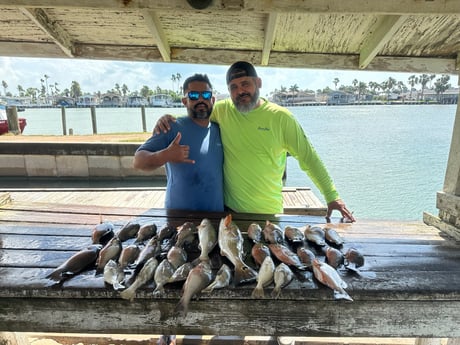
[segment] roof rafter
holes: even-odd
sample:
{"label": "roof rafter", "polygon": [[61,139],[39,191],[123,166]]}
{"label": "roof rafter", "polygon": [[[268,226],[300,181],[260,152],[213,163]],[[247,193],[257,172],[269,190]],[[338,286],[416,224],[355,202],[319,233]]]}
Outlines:
{"label": "roof rafter", "polygon": [[384,45],[389,41],[396,31],[400,28],[407,18],[407,16],[383,16],[379,18],[372,35],[365,41],[360,51],[359,68],[364,69],[369,65],[372,60],[379,52]]}
{"label": "roof rafter", "polygon": [[33,9],[25,8],[20,8],[20,11],[30,19],[44,32],[51,38],[54,43],[59,46],[62,51],[69,57],[74,57],[74,46],[67,32],[56,22],[51,20],[45,10],[38,8]]}
{"label": "roof rafter", "polygon": [[165,63],[171,61],[171,52],[170,47],[163,29],[160,21],[158,17],[154,11],[146,10],[142,10],[141,12],[147,25],[155,40],[159,51]]}
{"label": "roof rafter", "polygon": [[261,64],[263,66],[267,66],[268,64],[270,53],[273,46],[275,35],[277,23],[277,17],[278,17],[277,13],[270,13],[266,24],[265,31],[264,45],[263,46]]}

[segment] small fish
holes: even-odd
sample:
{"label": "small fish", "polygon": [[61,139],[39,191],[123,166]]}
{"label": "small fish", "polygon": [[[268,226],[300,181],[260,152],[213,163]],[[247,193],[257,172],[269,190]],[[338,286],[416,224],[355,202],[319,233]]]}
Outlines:
{"label": "small fish", "polygon": [[343,299],[353,301],[353,300],[349,295],[344,289],[347,288],[347,284],[341,278],[336,270],[332,267],[326,263],[322,263],[317,259],[313,259],[313,272],[316,279],[320,282],[333,290],[335,299]]}
{"label": "small fish", "polygon": [[257,272],[243,262],[243,246],[244,240],[240,230],[236,224],[232,220],[231,213],[224,218],[221,219],[219,226],[218,241],[221,252],[222,255],[228,258],[235,268],[234,281],[235,286],[242,283],[252,282],[256,280]]}
{"label": "small fish", "polygon": [[155,296],[159,295],[164,292],[164,286],[168,281],[173,274],[175,269],[171,263],[166,259],[165,259],[161,261],[161,262],[158,266],[156,270],[155,269],[154,279],[156,286],[155,290],[153,291],[153,295]]}
{"label": "small fish", "polygon": [[307,226],[304,231],[305,238],[309,241],[313,242],[319,246],[324,246],[326,245],[325,238],[325,234],[324,230],[320,227],[319,226],[315,226],[311,227],[312,226]]}
{"label": "small fish", "polygon": [[251,250],[251,254],[254,260],[260,268],[266,256],[270,256],[270,251],[268,247],[268,246],[261,242],[259,242],[254,244]]}
{"label": "small fish", "polygon": [[125,269],[130,265],[134,263],[139,256],[141,251],[141,249],[139,245],[135,244],[130,244],[132,245],[124,246],[120,254],[119,260],[119,264],[120,266],[123,270]]}
{"label": "small fish", "polygon": [[177,235],[177,231],[176,228],[175,228],[168,223],[166,223],[158,230],[157,231],[157,236],[159,241],[161,242],[165,239],[175,237],[173,236]]}
{"label": "small fish", "polygon": [[177,228],[177,240],[175,245],[179,247],[183,247],[186,244],[192,243],[195,237],[196,231],[197,233],[196,228],[192,222],[185,222],[185,223]]}
{"label": "small fish", "polygon": [[340,247],[344,244],[344,240],[338,233],[335,229],[329,227],[325,227],[327,228],[324,228],[325,234],[325,240],[334,245],[338,247]]}
{"label": "small fish", "polygon": [[270,256],[267,256],[264,260],[262,264],[258,273],[257,280],[257,284],[253,291],[251,295],[252,298],[265,298],[264,288],[271,284],[273,280],[275,268],[274,262]]}
{"label": "small fish", "polygon": [[247,233],[249,238],[253,240],[254,243],[258,243],[261,242],[262,238],[262,229],[259,224],[255,223],[251,223],[248,227]]}
{"label": "small fish", "polygon": [[282,230],[278,225],[274,224],[267,220],[264,228],[263,231],[264,238],[266,242],[274,244],[278,244],[276,243],[283,244],[284,242],[284,235]]}
{"label": "small fish", "polygon": [[97,259],[99,253],[102,248],[102,244],[92,244],[86,248],[74,254],[68,259],[58,267],[45,277],[56,281],[60,282],[67,278],[73,276],[94,265]]}
{"label": "small fish", "polygon": [[104,222],[95,226],[92,231],[92,243],[95,244],[99,244],[106,245],[109,240],[114,237],[114,225],[110,222]]}
{"label": "small fish", "polygon": [[337,249],[332,247],[326,246],[324,250],[326,258],[326,262],[331,266],[336,269],[340,267],[340,266],[344,264],[344,256],[341,251]]}
{"label": "small fish", "polygon": [[191,270],[184,284],[183,293],[181,298],[179,302],[176,306],[174,312],[175,315],[181,315],[186,316],[188,312],[188,308],[190,301],[193,297],[201,292],[205,287],[209,285],[212,279],[212,272],[211,267],[208,261],[202,261],[196,266]]}
{"label": "small fish", "polygon": [[349,248],[344,255],[345,261],[344,259],[344,264],[347,269],[352,269],[350,270],[358,271],[358,268],[364,265],[365,259],[364,261],[364,257],[357,249],[353,248]]}
{"label": "small fish", "polygon": [[209,219],[205,218],[201,222],[199,226],[197,227],[198,231],[199,245],[201,252],[199,259],[202,261],[209,260],[209,254],[217,244],[217,233],[214,227],[211,223]]}
{"label": "small fish", "polygon": [[303,232],[299,229],[295,227],[287,226],[284,229],[284,235],[286,239],[292,242],[303,242],[305,238],[305,236]]}
{"label": "small fish", "polygon": [[102,248],[97,259],[96,264],[96,275],[103,273],[104,268],[108,261],[112,259],[117,261],[119,257],[122,250],[122,246],[121,242],[118,237],[114,237]]}
{"label": "small fish", "polygon": [[299,257],[287,247],[283,245],[279,244],[268,244],[269,248],[272,254],[280,261],[290,266],[294,266],[299,269],[301,270],[305,270],[306,266],[301,262]]}
{"label": "small fish", "polygon": [[135,242],[133,243],[142,243],[150,239],[154,236],[155,236],[157,232],[157,228],[156,224],[152,223],[148,223],[141,226],[140,227],[137,233]]}
{"label": "small fish", "polygon": [[104,272],[103,276],[105,282],[113,286],[114,290],[120,290],[125,288],[125,286],[121,284],[124,280],[125,275],[123,270],[118,263],[111,259],[107,263],[104,268]]}
{"label": "small fish", "polygon": [[176,269],[187,261],[187,254],[185,250],[181,247],[176,246],[172,246],[168,252],[167,255],[167,259],[172,265],[174,269]]}
{"label": "small fish", "polygon": [[171,283],[185,281],[189,273],[193,267],[192,263],[188,262],[186,262],[175,270],[172,276],[168,279],[167,283]]}
{"label": "small fish", "polygon": [[203,288],[203,292],[210,293],[215,289],[218,289],[223,288],[229,286],[231,279],[232,274],[231,270],[229,266],[225,264],[222,264],[215,277],[213,282],[204,289]]}
{"label": "small fish", "polygon": [[140,224],[136,222],[132,222],[130,221],[124,225],[116,234],[120,241],[124,242],[129,239],[134,238],[136,237],[140,227]]}
{"label": "small fish", "polygon": [[279,297],[281,293],[281,289],[288,285],[293,279],[294,275],[291,269],[286,264],[282,263],[281,263],[275,268],[274,275],[274,282],[275,286],[271,293],[271,297],[275,298],[275,299],[279,298]]}
{"label": "small fish", "polygon": [[160,254],[160,251],[161,247],[159,242],[157,238],[155,237],[154,237],[149,240],[147,244],[141,251],[133,266],[136,267],[142,266],[147,260]]}
{"label": "small fish", "polygon": [[301,262],[308,268],[312,268],[313,264],[313,259],[317,258],[316,257],[314,253],[309,249],[305,247],[300,247],[298,248],[297,249],[297,254]]}
{"label": "small fish", "polygon": [[142,268],[137,275],[133,283],[126,289],[121,292],[120,295],[123,299],[127,299],[133,302],[137,289],[149,282],[153,278],[155,271],[158,266],[158,261],[155,257],[150,257],[145,263]]}

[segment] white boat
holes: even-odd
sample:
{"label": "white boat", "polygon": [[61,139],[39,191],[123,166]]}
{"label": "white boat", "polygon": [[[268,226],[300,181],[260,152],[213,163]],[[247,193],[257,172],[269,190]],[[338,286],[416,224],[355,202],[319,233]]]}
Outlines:
{"label": "white boat", "polygon": [[173,106],[173,101],[172,97],[168,94],[157,94],[150,97],[150,102],[151,106],[156,107],[169,107]]}
{"label": "white boat", "polygon": [[[9,128],[7,115],[6,110],[6,104],[2,103],[0,103],[0,135],[5,134],[9,132]],[[19,126],[21,133],[22,133],[27,123],[25,118],[19,118]]]}

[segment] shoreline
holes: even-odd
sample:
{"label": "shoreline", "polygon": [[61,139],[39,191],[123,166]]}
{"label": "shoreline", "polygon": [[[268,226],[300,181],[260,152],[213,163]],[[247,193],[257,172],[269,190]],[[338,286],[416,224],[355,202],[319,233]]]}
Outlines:
{"label": "shoreline", "polygon": [[137,143],[141,144],[151,136],[151,132],[138,132],[134,133],[122,133],[100,134],[76,135],[33,135],[21,134],[15,135],[11,133],[0,135],[0,142],[72,142],[80,143],[89,142],[94,143],[101,142],[108,143],[106,142],[121,143]]}

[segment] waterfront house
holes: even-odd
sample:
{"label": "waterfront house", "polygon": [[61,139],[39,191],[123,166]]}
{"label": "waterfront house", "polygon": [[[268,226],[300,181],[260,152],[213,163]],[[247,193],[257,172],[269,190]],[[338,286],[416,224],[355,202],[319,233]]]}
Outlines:
{"label": "waterfront house", "polygon": [[340,91],[334,91],[329,94],[328,94],[326,103],[329,105],[338,105],[351,104],[355,102],[355,95],[346,92]]}
{"label": "waterfront house", "polygon": [[172,97],[168,94],[155,94],[150,97],[150,105],[154,107],[168,107],[172,106],[173,101]]}
{"label": "waterfront house", "polygon": [[126,104],[127,107],[135,107],[148,106],[149,102],[148,101],[145,97],[136,95],[131,95],[133,96],[128,96]]}
{"label": "waterfront house", "polygon": [[121,107],[123,104],[121,95],[116,93],[106,93],[102,95],[101,94],[101,99],[100,106],[105,107]]}
{"label": "waterfront house", "polygon": [[97,96],[93,95],[82,95],[84,96],[79,96],[76,101],[76,106],[79,107],[84,107],[97,106],[100,104],[99,99]]}

